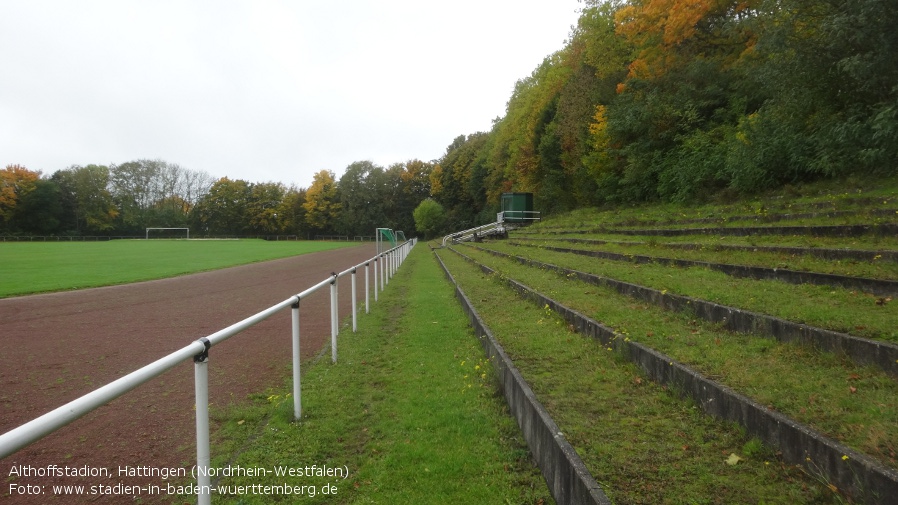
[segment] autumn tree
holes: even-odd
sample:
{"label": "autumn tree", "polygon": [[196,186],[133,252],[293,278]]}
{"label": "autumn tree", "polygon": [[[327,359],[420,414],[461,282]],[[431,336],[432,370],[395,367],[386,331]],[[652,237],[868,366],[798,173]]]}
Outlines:
{"label": "autumn tree", "polygon": [[250,184],[249,195],[246,210],[246,216],[249,233],[258,235],[279,234],[283,231],[283,221],[287,216],[280,213],[286,190],[282,183],[273,182]]}
{"label": "autumn tree", "polygon": [[306,213],[304,206],[307,190],[304,188],[299,188],[295,186],[291,186],[285,190],[284,196],[278,207],[278,211],[279,221],[285,234],[296,235],[302,238],[307,238],[307,234],[309,230],[305,217]]}
{"label": "autumn tree", "polygon": [[306,222],[313,231],[320,233],[329,233],[334,231],[339,220],[341,207],[334,172],[327,170],[322,170],[314,175],[312,184],[306,192],[306,200],[303,204],[306,214]]}
{"label": "autumn tree", "polygon": [[40,172],[34,172],[20,165],[14,164],[10,164],[0,171],[0,229],[11,230],[11,223],[15,215],[17,207],[25,196],[34,189],[36,184],[40,177]]}

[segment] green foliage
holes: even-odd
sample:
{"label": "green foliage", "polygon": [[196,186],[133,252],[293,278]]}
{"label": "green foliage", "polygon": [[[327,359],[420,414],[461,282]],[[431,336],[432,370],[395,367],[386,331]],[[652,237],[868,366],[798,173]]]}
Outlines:
{"label": "green foliage", "polygon": [[376,165],[369,161],[361,161],[350,164],[339,181],[339,191],[340,203],[343,210],[340,219],[340,231],[346,235],[372,235],[374,230],[385,222],[385,211],[384,188],[378,186],[377,182],[383,178],[383,168]]}
{"label": "green foliage", "polygon": [[30,190],[20,198],[13,215],[13,222],[15,227],[34,231],[41,234],[50,234],[56,232],[60,224],[60,219],[62,212],[62,208],[59,202],[59,187],[54,181],[43,179],[38,179]]}
{"label": "green foliage", "polygon": [[281,203],[285,197],[286,189],[281,183],[259,183],[251,185],[246,211],[246,219],[249,225],[249,233],[261,235],[277,234],[282,231],[281,217],[279,213]]}
{"label": "green foliage", "polygon": [[418,205],[413,214],[415,222],[416,229],[424,234],[425,239],[432,238],[440,234],[444,231],[446,216],[443,206],[431,198],[427,198]]}
{"label": "green foliage", "polygon": [[447,149],[445,154],[433,170],[430,178],[433,198],[442,204],[447,213],[447,225],[453,229],[466,229],[478,224],[476,216],[484,207],[488,198],[487,193],[488,163],[486,159],[490,134],[480,132],[470,135],[457,137]]}
{"label": "green foliage", "polygon": [[201,233],[217,235],[235,235],[244,233],[248,227],[244,217],[246,215],[251,193],[251,185],[243,180],[234,180],[224,177],[213,184],[209,191],[198,203],[192,215],[194,225]]}

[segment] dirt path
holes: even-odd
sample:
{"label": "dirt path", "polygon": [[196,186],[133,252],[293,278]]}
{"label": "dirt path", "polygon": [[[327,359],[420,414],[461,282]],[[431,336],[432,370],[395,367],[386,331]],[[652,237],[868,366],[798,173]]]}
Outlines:
{"label": "dirt path", "polygon": [[[178,349],[192,341],[230,325],[275,304],[325,279],[333,270],[343,270],[374,255],[373,244],[162,280],[119,286],[0,300],[0,433],[4,433]],[[119,503],[131,500],[131,495],[77,498],[53,495],[52,485],[167,485],[161,478],[119,477],[118,467],[190,467],[195,464],[195,435],[193,365],[185,363],[49,436],[0,461],[0,473],[4,478],[0,493],[3,503],[43,503],[49,501],[72,503]],[[219,406],[244,400],[248,394],[279,386],[290,373],[291,325],[287,309],[210,350],[210,403]],[[305,359],[316,354],[330,338],[329,293],[324,288],[301,303],[302,352]],[[18,464],[44,469],[49,465],[108,470],[111,477],[18,477],[10,474]],[[352,314],[349,277],[340,281],[340,317]],[[43,486],[41,496],[11,494],[11,482]],[[359,308],[364,311],[364,277],[358,276]],[[158,501],[143,495],[142,503]]]}

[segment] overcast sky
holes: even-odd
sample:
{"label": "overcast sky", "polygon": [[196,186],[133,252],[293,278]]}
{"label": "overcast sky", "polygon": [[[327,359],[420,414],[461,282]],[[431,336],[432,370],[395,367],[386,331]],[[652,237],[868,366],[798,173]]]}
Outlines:
{"label": "overcast sky", "polygon": [[502,116],[516,81],[529,75],[546,56],[562,48],[578,15],[578,0],[246,0],[169,1],[151,0],[0,0],[0,166],[19,164],[47,175],[72,165],[117,164],[142,158],[159,159],[216,176],[258,182],[274,181],[308,187],[315,172],[328,168],[339,177],[350,163],[368,159],[383,167],[410,159],[437,160],[457,135],[489,130],[495,117]]}

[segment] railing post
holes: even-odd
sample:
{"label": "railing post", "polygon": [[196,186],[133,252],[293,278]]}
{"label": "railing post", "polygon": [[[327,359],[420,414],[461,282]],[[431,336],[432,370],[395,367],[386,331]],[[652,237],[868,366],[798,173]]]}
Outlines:
{"label": "railing post", "polygon": [[365,311],[367,315],[369,312],[369,262],[365,262]]}
{"label": "railing post", "polygon": [[378,301],[378,259],[379,258],[375,257],[374,262],[374,298],[375,302]]}
{"label": "railing post", "polygon": [[337,359],[337,315],[336,311],[337,301],[337,290],[336,292],[337,275],[332,272],[333,279],[331,283],[330,293],[331,295],[331,333],[332,355],[332,363],[336,363]]}
{"label": "railing post", "polygon": [[356,287],[356,269],[358,268],[354,267],[351,272],[351,285],[352,299],[351,303],[352,313],[352,331],[355,332],[357,331],[357,317],[356,310],[357,312]]}
{"label": "railing post", "polygon": [[293,376],[294,415],[295,420],[301,419],[301,371],[300,366],[301,362],[300,355],[300,300],[297,296],[297,301],[291,306],[292,320],[292,342]]}
{"label": "railing post", "polygon": [[385,287],[385,281],[386,263],[386,259],[385,255],[381,255],[380,258],[382,260],[381,267],[380,286],[380,290],[383,291]]}
{"label": "railing post", "polygon": [[195,370],[195,395],[197,458],[196,472],[197,476],[197,497],[199,505],[211,505],[210,450],[209,420],[208,369],[208,351],[211,345],[208,339],[201,338],[205,348],[203,352],[194,356]]}
{"label": "railing post", "polygon": [[339,275],[335,274],[334,291],[334,311],[335,327],[337,335],[339,335],[339,279]]}

